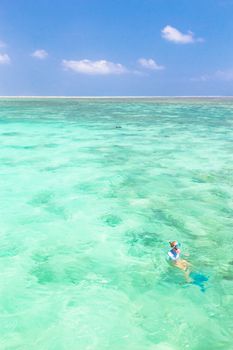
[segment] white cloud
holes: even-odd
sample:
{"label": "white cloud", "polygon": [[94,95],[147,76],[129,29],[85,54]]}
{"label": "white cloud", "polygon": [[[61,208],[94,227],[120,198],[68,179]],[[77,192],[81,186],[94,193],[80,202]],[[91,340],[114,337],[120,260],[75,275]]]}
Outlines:
{"label": "white cloud", "polygon": [[9,64],[10,62],[10,56],[9,58],[8,54],[1,54],[0,52],[0,64]]}
{"label": "white cloud", "polygon": [[48,53],[43,49],[37,49],[39,50],[35,50],[31,55],[32,56],[39,59],[45,59],[48,55]]}
{"label": "white cloud", "polygon": [[230,70],[219,70],[215,72],[215,77],[220,80],[229,81],[233,81],[233,69],[228,69]]}
{"label": "white cloud", "polygon": [[144,68],[152,70],[163,70],[165,67],[161,65],[158,65],[154,60],[150,58],[151,59],[140,58],[139,60],[138,58],[138,63]]}
{"label": "white cloud", "polygon": [[119,63],[115,63],[108,61],[104,60],[94,61],[86,59],[82,59],[84,60],[63,60],[62,63],[65,68],[68,69],[72,70],[78,73],[80,73],[92,75],[102,75],[119,74],[123,74],[127,72],[127,70],[123,65]]}
{"label": "white cloud", "polygon": [[190,81],[197,82],[207,82],[205,81],[211,80],[211,76],[207,74],[204,74],[198,77],[196,77],[190,78]]}
{"label": "white cloud", "polygon": [[169,25],[168,25],[164,27],[161,32],[162,33],[162,37],[167,40],[178,44],[187,44],[197,42],[202,42],[205,41],[201,38],[195,38],[195,36],[193,32],[189,31],[188,32],[187,34],[184,34],[177,29]]}
{"label": "white cloud", "polygon": [[204,74],[198,77],[191,78],[190,80],[196,82],[216,81],[233,81],[233,69],[230,69],[226,70],[218,70],[213,73],[209,74]]}

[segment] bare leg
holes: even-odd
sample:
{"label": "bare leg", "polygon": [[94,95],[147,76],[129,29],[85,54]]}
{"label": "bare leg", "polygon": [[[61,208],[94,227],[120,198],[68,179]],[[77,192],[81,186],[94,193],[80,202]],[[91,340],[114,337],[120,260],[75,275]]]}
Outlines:
{"label": "bare leg", "polygon": [[192,279],[190,277],[190,270],[189,269],[185,271],[184,274],[187,284],[188,283],[192,282]]}
{"label": "bare leg", "polygon": [[189,269],[190,263],[183,259],[184,260],[180,260],[176,261],[175,266],[184,271],[184,275],[187,282],[189,283],[193,280],[191,280],[189,274],[190,276],[190,271]]}

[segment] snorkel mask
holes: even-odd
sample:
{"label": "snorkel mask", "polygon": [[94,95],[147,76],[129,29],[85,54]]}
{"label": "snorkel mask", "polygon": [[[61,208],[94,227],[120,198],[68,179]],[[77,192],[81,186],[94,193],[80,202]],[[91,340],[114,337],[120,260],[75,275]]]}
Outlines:
{"label": "snorkel mask", "polygon": [[180,243],[177,241],[169,241],[169,243],[172,249],[176,249],[176,250],[180,248]]}

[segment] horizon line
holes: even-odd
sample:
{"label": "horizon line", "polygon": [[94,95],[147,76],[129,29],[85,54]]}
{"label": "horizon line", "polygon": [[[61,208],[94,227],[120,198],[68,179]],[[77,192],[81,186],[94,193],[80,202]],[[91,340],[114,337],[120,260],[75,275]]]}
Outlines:
{"label": "horizon line", "polygon": [[54,98],[74,98],[85,99],[92,98],[101,99],[122,98],[126,98],[124,99],[131,98],[233,98],[233,95],[150,95],[122,95],[124,96],[116,95],[99,96],[97,95],[87,95],[83,96],[75,95],[0,95],[0,99],[5,98],[49,98],[47,99]]}

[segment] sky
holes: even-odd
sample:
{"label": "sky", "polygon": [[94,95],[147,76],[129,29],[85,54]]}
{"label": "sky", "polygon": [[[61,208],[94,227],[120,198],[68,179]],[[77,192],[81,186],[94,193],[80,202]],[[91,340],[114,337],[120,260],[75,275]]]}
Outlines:
{"label": "sky", "polygon": [[104,96],[182,96],[233,95],[233,0],[35,0],[0,0],[0,95]]}

